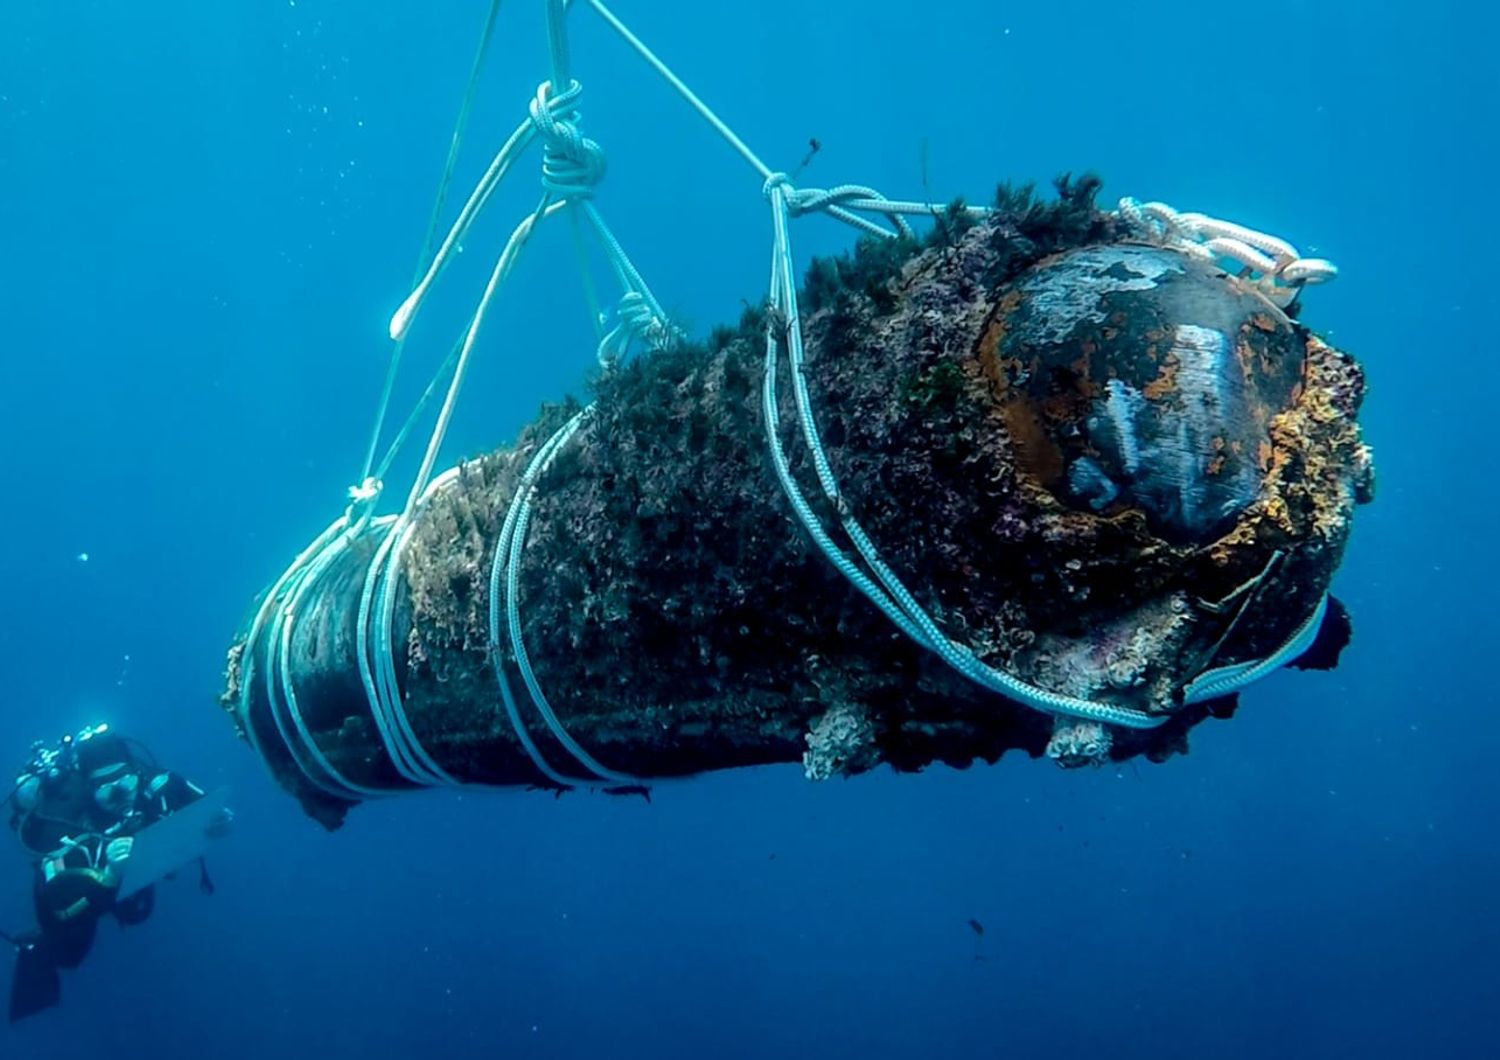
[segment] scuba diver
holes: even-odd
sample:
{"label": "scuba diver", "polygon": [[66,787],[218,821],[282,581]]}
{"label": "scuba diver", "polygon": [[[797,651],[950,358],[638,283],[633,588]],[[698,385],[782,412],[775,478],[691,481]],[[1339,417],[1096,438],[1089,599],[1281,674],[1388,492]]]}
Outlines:
{"label": "scuba diver", "polygon": [[11,806],[10,826],[34,863],[33,897],[38,929],[20,936],[0,935],[17,949],[17,960],[8,1013],[11,1023],[54,1006],[60,999],[59,969],[77,968],[91,949],[100,919],[109,914],[123,925],[141,924],[153,911],[155,878],[181,866],[173,857],[199,861],[201,889],[212,894],[212,884],[196,841],[225,833],[234,815],[222,805],[184,841],[180,834],[153,863],[142,864],[140,844],[152,838],[151,828],[205,797],[205,791],[174,772],[161,769],[141,743],[122,737],[103,724],[86,728],[50,747],[39,741],[6,800]]}

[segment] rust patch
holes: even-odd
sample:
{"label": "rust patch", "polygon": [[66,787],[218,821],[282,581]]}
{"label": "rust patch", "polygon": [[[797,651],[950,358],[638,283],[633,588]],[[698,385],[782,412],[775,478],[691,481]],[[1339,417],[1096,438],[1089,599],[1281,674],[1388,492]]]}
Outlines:
{"label": "rust patch", "polygon": [[1254,370],[1255,352],[1248,342],[1242,340],[1235,343],[1235,354],[1245,380],[1254,380]]}
{"label": "rust patch", "polygon": [[1030,402],[1018,395],[1003,403],[1001,411],[1006,428],[1016,452],[1018,466],[1037,482],[1048,487],[1061,480],[1065,471],[1065,456],[1050,435],[1044,422]]}
{"label": "rust patch", "polygon": [[1142,388],[1142,392],[1148,400],[1157,401],[1177,391],[1177,376],[1180,365],[1179,359],[1174,355],[1169,355],[1161,367],[1159,374]]}
{"label": "rust patch", "polygon": [[991,383],[997,396],[1002,394],[1009,388],[1009,378],[998,356],[998,351],[1008,331],[1008,317],[1020,303],[1020,294],[1016,291],[1010,291],[1003,296],[996,306],[977,344],[976,357],[982,370]]}

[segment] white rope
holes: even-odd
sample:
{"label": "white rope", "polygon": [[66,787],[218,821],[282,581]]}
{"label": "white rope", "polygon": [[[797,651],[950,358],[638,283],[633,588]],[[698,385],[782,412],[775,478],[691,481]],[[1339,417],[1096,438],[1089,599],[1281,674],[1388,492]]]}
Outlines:
{"label": "white rope", "polygon": [[242,730],[262,761],[268,761],[251,716],[257,650],[264,649],[263,676],[267,710],[290,759],[311,785],[334,797],[351,801],[389,793],[351,780],[333,766],[316,742],[298,707],[288,659],[301,603],[328,568],[362,535],[390,524],[395,517],[373,520],[361,502],[368,499],[368,488],[351,492],[360,494],[345,514],[333,523],[286,569],[264,598],[242,648],[240,696],[235,710]]}
{"label": "white rope", "polygon": [[405,337],[422,302],[504,177],[535,136],[535,126],[528,120],[520,123],[497,153],[464,205],[423,276],[393,316],[389,326],[390,337],[398,340]]}
{"label": "white rope", "polygon": [[406,509],[409,514],[425,489],[434,466],[460,393],[482,323],[502,282],[509,274],[539,220],[561,208],[562,204],[552,201],[550,195],[544,195],[535,212],[522,220],[513,231],[495,265],[466,331],[462,347],[452,375],[449,388],[409,495]]}
{"label": "white rope", "polygon": [[[294,692],[286,664],[291,642],[290,606],[284,601],[273,613],[268,633],[266,652],[266,677],[264,683],[268,712],[287,752],[300,771],[313,786],[334,797],[344,799],[351,799],[351,789],[341,783],[341,779],[316,746],[296,707]],[[288,584],[294,597],[313,569],[311,564],[300,571]],[[289,731],[287,717],[289,712],[295,720],[294,731]],[[316,761],[318,769],[308,764],[309,756]]]}
{"label": "white rope", "polygon": [[1280,307],[1288,306],[1304,286],[1328,282],[1337,276],[1337,267],[1325,259],[1303,257],[1296,247],[1280,238],[1200,213],[1180,213],[1162,202],[1142,202],[1127,197],[1120,200],[1117,213],[1139,236],[1205,260],[1216,262],[1231,261],[1237,264],[1267,297]]}
{"label": "white rope", "polygon": [[[443,172],[429,214],[427,227],[417,259],[415,280],[420,278],[423,264],[431,246],[456,166],[464,134],[498,17],[500,0],[491,0],[474,58],[460,109],[453,128]],[[396,337],[389,355],[383,387],[377,407],[359,480],[366,484],[374,480],[377,486],[382,473],[372,471],[404,350],[404,340]],[[399,449],[406,431],[404,427],[391,448]]]}
{"label": "white rope", "polygon": [[1298,658],[1311,647],[1319,632],[1328,607],[1328,597],[1326,593],[1320,597],[1315,609],[1278,650],[1266,658],[1227,665],[1203,672],[1187,685],[1184,694],[1184,702],[1193,704],[1232,694]]}
{"label": "white rope", "polygon": [[[260,637],[268,621],[274,621],[289,586],[305,571],[308,564],[325,550],[331,542],[350,525],[347,513],[324,530],[286,569],[266,593],[248,631],[240,657],[240,693],[236,708],[236,716],[239,726],[259,759],[270,764],[253,723],[252,712],[256,654],[261,642]],[[268,695],[275,671],[268,665],[265,678]],[[271,649],[269,644],[267,648],[268,664]]]}
{"label": "white rope", "polygon": [[769,179],[773,172],[705,103],[599,0],[586,0],[596,13],[632,48],[749,164],[754,168],[761,180]]}
{"label": "white rope", "polygon": [[[641,779],[603,766],[572,737],[555,713],[535,676],[523,641],[519,602],[519,569],[538,480],[549,469],[557,455],[594,413],[592,404],[575,414],[545,442],[528,464],[512,497],[493,558],[490,581],[489,635],[493,665],[512,726],[536,768],[555,783],[568,787],[578,783],[553,768],[538,751],[519,715],[507,678],[501,650],[501,599],[505,600],[506,632],[509,648],[532,702],[556,740],[590,776],[611,784],[632,786],[642,784]],[[501,593],[502,574],[505,588]]]}
{"label": "white rope", "polygon": [[400,525],[392,525],[378,548],[367,572],[358,610],[356,648],[357,663],[375,727],[391,764],[404,779],[413,785],[426,786],[430,783],[429,774],[423,772],[421,764],[409,750],[397,718],[400,713],[399,694],[392,703],[384,681],[384,671],[377,659],[381,654],[389,655],[389,645],[372,644],[370,631],[371,615],[378,597],[377,591],[382,574],[386,571],[385,561]]}
{"label": "white rope", "polygon": [[442,768],[420,742],[405,711],[394,663],[394,618],[396,589],[402,556],[415,528],[415,515],[429,504],[433,496],[459,479],[459,470],[454,468],[437,477],[424,492],[413,511],[398,517],[369,568],[357,618],[357,637],[361,674],[382,740],[398,770],[410,781],[426,786],[455,785],[462,783]]}
{"label": "white rope", "polygon": [[[334,537],[294,580],[296,584],[276,615],[282,633],[278,639],[273,625],[270,649],[272,655],[266,687],[270,711],[285,744],[302,771],[314,784],[335,797],[352,800],[381,796],[389,792],[357,783],[338,770],[320,748],[302,716],[297,700],[290,662],[294,628],[301,603],[315,587],[322,576],[347,550],[357,536],[357,530],[350,528]],[[280,705],[289,718],[297,737],[296,742],[291,739],[278,711],[277,685],[280,689]],[[317,766],[317,771],[309,770],[296,751],[298,743]],[[318,771],[328,778],[327,784],[318,778]]]}

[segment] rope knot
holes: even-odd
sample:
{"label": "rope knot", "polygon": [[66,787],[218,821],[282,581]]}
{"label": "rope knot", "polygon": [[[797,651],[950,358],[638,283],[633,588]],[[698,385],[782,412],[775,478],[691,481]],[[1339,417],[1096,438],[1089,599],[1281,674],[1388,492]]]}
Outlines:
{"label": "rope knot", "polygon": [[599,144],[581,133],[578,127],[579,115],[577,103],[582,91],[580,83],[573,79],[566,90],[555,94],[551,81],[542,82],[528,108],[531,120],[544,142],[542,181],[544,188],[564,200],[586,199],[592,196],[605,171],[605,155]]}
{"label": "rope knot", "polygon": [[360,524],[370,517],[382,493],[384,484],[382,480],[374,476],[368,476],[360,484],[349,487],[347,491],[349,503],[346,513],[346,518],[350,525]]}
{"label": "rope knot", "polygon": [[364,479],[360,484],[349,487],[347,493],[351,502],[360,503],[367,502],[378,497],[383,487],[381,480],[372,476]]}
{"label": "rope knot", "polygon": [[605,334],[599,345],[598,359],[602,369],[611,370],[625,354],[632,339],[639,339],[649,350],[659,350],[671,347],[679,338],[677,330],[661,317],[646,294],[637,290],[630,290],[622,296],[615,310],[616,325]]}
{"label": "rope knot", "polygon": [[796,190],[789,175],[783,172],[776,172],[769,175],[763,183],[762,192],[763,196],[769,199],[774,189],[779,187],[787,189],[784,193],[790,202],[796,196]]}
{"label": "rope knot", "polygon": [[[781,188],[788,216],[793,218],[821,211],[868,234],[881,237],[901,236],[912,238],[912,229],[898,212],[884,210],[887,200],[872,188],[859,185],[839,185],[829,189],[798,189],[787,174],[778,172],[770,175],[763,184],[763,194],[769,199],[775,189]],[[885,228],[855,213],[856,208],[884,212],[894,230]]]}

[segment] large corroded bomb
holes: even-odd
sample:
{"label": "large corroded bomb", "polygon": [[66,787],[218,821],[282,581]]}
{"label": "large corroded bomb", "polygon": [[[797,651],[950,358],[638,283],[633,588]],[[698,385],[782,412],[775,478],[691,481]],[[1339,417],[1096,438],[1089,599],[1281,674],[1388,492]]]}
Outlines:
{"label": "large corroded bomb", "polygon": [[[596,382],[592,410],[535,484],[522,539],[500,579],[496,556],[526,468],[578,406],[549,407],[511,446],[463,462],[414,514],[398,549],[382,548],[388,524],[372,523],[332,560],[269,594],[259,627],[232,649],[226,704],[281,783],[330,828],[365,795],[445,782],[550,787],[669,776],[800,759],[809,777],[996,759],[1012,748],[1073,764],[1179,753],[1192,726],[1230,711],[1232,701],[1188,694],[1203,673],[1277,657],[1294,633],[1314,628],[1372,473],[1354,418],[1365,385],[1359,367],[1273,304],[1253,284],[1169,247],[1144,244],[1091,201],[1098,183],[1075,182],[1050,205],[1003,194],[997,211],[971,228],[950,217],[927,242],[869,243],[850,256],[814,264],[802,293],[805,395],[839,488],[837,503],[825,503],[788,386],[767,425],[767,351],[785,365],[788,321],[758,308],[708,341],[629,361]],[[1048,691],[1141,713],[1148,724],[1115,728],[1034,709],[979,685],[902,632],[840,573],[794,514],[768,450],[770,428],[831,541],[856,520],[886,565],[946,636],[988,667]],[[371,599],[385,607],[387,636],[372,634]]]}

